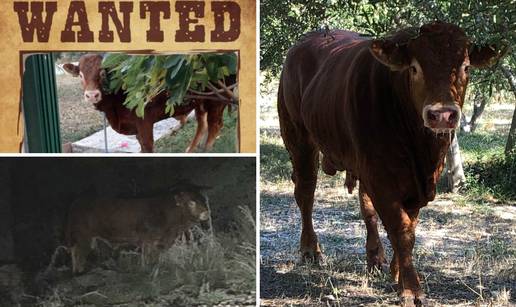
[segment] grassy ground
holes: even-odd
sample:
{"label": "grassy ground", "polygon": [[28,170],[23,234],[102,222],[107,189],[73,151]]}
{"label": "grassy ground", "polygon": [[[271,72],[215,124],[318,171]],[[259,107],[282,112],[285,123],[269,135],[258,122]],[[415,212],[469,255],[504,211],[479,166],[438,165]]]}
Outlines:
{"label": "grassy ground", "polygon": [[101,113],[95,110],[91,104],[85,102],[83,98],[83,93],[80,78],[76,78],[66,74],[56,75],[59,110],[61,139],[63,144],[74,142],[92,134],[103,128],[103,118]]}
{"label": "grassy ground", "polygon": [[[291,165],[278,132],[275,114],[275,91],[274,85],[262,91],[261,110],[261,235],[261,303],[268,306],[299,305],[362,306],[388,306],[397,304],[395,286],[388,273],[377,272],[373,274],[366,273],[365,250],[366,229],[360,215],[357,192],[349,196],[343,187],[343,174],[332,177],[320,173],[316,194],[314,217],[314,225],[326,257],[326,266],[319,268],[299,264],[298,242],[300,234],[300,215],[293,196],[293,185],[290,180]],[[477,305],[507,306],[516,304],[516,209],[514,198],[498,198],[485,187],[475,183],[476,189],[469,189],[461,194],[438,194],[436,200],[421,210],[420,221],[416,233],[415,264],[423,283],[423,287],[431,304],[472,306]],[[461,135],[459,139],[466,165],[477,165],[479,159],[489,160],[500,156],[505,142],[507,126],[494,124],[511,116],[514,102],[503,105],[492,105],[486,112],[478,132],[468,135]],[[382,241],[390,258],[391,253],[390,244],[381,226]]]}
{"label": "grassy ground", "polygon": [[[92,134],[97,131],[101,130],[103,126],[103,117],[102,113],[94,109],[92,105],[84,102],[82,88],[79,78],[74,78],[67,74],[57,75],[57,88],[60,118],[60,127],[62,144],[77,141]],[[168,136],[162,138],[156,142],[156,152],[165,153],[183,153],[193,138],[197,125],[195,119],[190,121],[180,130]],[[223,153],[230,153],[237,152],[237,124],[238,112],[229,113],[225,110],[224,121],[224,126],[214,145],[212,152]]]}
{"label": "grassy ground", "polygon": [[25,297],[26,306],[58,307],[65,306],[98,306],[143,307],[180,306],[255,306],[255,223],[250,210],[242,209],[238,232],[217,234],[213,237],[207,234],[201,234],[195,243],[178,242],[168,250],[162,253],[157,262],[141,267],[141,253],[137,250],[131,249],[117,250],[100,241],[94,252],[94,260],[90,260],[88,270],[82,275],[72,276],[69,265],[59,266],[50,270],[36,278],[37,285],[45,290],[46,295],[38,297]]}
{"label": "grassy ground", "polygon": [[[194,118],[188,122],[184,127],[171,135],[164,137],[156,142],[156,152],[165,153],[182,153],[187,148],[194,136],[197,128],[197,124]],[[221,153],[232,153],[237,152],[237,122],[238,112],[229,113],[226,108],[224,115],[224,126],[216,140],[213,147],[212,152]],[[201,153],[200,149],[197,150]]]}

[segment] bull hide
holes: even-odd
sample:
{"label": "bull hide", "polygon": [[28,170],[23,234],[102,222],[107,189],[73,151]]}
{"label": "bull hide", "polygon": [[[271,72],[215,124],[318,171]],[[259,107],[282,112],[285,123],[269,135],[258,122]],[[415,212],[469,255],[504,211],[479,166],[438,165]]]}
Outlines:
{"label": "bull hide", "polygon": [[155,247],[168,248],[173,244],[174,240],[194,226],[203,222],[209,222],[210,214],[207,200],[198,192],[180,191],[173,194],[169,193],[160,196],[123,199],[119,198],[79,199],[72,205],[68,219],[66,234],[67,245],[71,247],[73,273],[78,273],[82,272],[94,238],[99,237],[107,240],[112,243],[128,243],[142,247],[143,253],[148,255]]}

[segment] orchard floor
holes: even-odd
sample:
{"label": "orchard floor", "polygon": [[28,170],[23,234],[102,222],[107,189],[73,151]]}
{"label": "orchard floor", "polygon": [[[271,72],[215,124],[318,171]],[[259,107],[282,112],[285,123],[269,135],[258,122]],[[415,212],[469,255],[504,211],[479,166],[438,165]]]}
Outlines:
{"label": "orchard floor", "polygon": [[[316,191],[313,220],[325,257],[325,266],[319,267],[299,264],[300,213],[293,196],[294,187],[290,179],[291,165],[279,133],[275,99],[277,83],[273,82],[267,87],[263,86],[260,100],[261,146],[260,271],[260,296],[262,306],[307,305],[338,306],[390,306],[399,304],[395,285],[388,272],[367,273],[365,251],[366,230],[360,214],[357,191],[350,195],[344,190],[344,173],[331,177],[320,173]],[[475,193],[449,194],[439,193],[435,200],[421,210],[414,252],[414,263],[431,306],[516,306],[516,202],[512,199],[498,198],[489,193],[489,187],[479,187]],[[498,100],[488,106],[481,119],[476,132],[459,136],[464,162],[470,164],[502,154],[515,102]],[[381,224],[380,235],[389,260],[392,254],[390,243]],[[470,115],[471,109],[466,105],[465,113]]]}

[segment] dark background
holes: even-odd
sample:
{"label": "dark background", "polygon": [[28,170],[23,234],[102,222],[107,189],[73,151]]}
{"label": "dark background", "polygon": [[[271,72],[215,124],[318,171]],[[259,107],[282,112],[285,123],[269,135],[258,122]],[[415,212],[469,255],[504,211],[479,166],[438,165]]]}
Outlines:
{"label": "dark background", "polygon": [[186,182],[212,187],[205,192],[209,198],[215,233],[229,233],[238,231],[239,220],[243,217],[238,206],[248,206],[254,217],[256,200],[256,171],[254,158],[56,158],[41,158],[0,158],[0,264],[16,264],[24,271],[37,271],[47,265],[56,247],[63,244],[64,226],[69,206],[77,198],[83,196],[105,196],[132,195],[168,188],[179,182]]}

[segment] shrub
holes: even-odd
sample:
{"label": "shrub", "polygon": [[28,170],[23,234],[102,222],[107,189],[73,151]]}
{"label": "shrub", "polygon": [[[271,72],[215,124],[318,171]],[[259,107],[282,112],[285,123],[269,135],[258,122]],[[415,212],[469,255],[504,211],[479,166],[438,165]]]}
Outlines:
{"label": "shrub", "polygon": [[500,155],[493,155],[491,159],[487,159],[484,157],[477,157],[474,161],[465,163],[464,167],[466,178],[466,182],[465,191],[477,196],[487,193],[496,198],[504,200],[516,200],[516,153],[514,152],[508,156]]}

